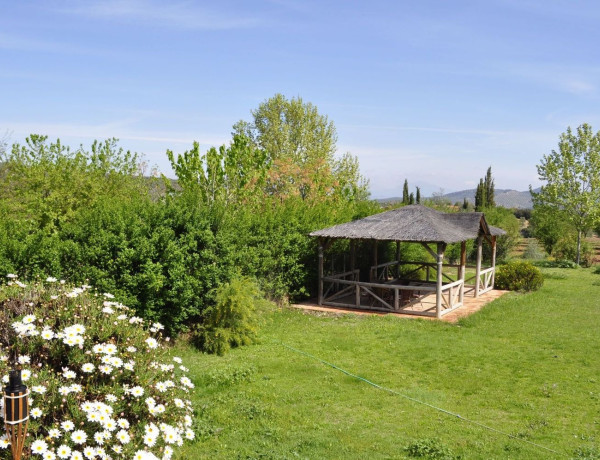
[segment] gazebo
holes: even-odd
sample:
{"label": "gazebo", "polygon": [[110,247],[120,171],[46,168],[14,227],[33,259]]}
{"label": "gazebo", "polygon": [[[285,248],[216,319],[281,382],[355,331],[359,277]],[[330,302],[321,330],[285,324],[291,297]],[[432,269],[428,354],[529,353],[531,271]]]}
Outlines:
{"label": "gazebo", "polygon": [[[318,305],[397,312],[439,318],[462,305],[465,294],[470,294],[476,297],[494,288],[494,281],[497,237],[506,233],[503,229],[489,226],[482,212],[456,213],[445,213],[420,205],[410,205],[313,232],[309,235],[318,238]],[[350,271],[324,275],[324,252],[337,239],[350,240]],[[360,270],[356,268],[356,244],[360,241],[371,241],[373,260],[369,273],[368,281],[361,281]],[[422,245],[436,262],[401,260],[400,243],[416,243]],[[396,242],[396,255],[395,260],[378,263],[378,242]],[[458,264],[443,264],[447,244],[461,243],[460,260]],[[477,240],[477,257],[475,266],[466,266],[466,243],[470,240]],[[485,240],[491,247],[491,265],[482,269],[482,248]],[[444,267],[456,270],[456,277],[443,272]],[[474,269],[474,273],[470,278],[466,278],[467,269]],[[430,270],[435,273],[435,281],[430,279]],[[474,279],[474,285],[465,284]]]}

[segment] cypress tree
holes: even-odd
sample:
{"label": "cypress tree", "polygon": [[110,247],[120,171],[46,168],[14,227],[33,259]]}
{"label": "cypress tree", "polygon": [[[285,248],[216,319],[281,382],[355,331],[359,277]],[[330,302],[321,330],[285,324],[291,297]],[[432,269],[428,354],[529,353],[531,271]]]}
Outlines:
{"label": "cypress tree", "polygon": [[411,192],[409,196],[409,204],[411,205],[415,204],[415,198],[414,193]]}
{"label": "cypress tree", "polygon": [[416,189],[416,203],[419,204],[421,203],[421,198],[420,187],[417,186]]}
{"label": "cypress tree", "polygon": [[494,195],[495,189],[494,182],[491,171],[491,165],[487,171],[484,183],[485,185],[485,207],[495,207],[495,200]]}
{"label": "cypress tree", "polygon": [[475,201],[475,211],[481,211],[485,208],[487,201],[485,184],[483,179],[481,178],[476,190]]}
{"label": "cypress tree", "polygon": [[403,189],[402,203],[406,205],[407,204],[409,204],[409,189],[407,179],[405,179]]}
{"label": "cypress tree", "polygon": [[463,210],[467,211],[469,206],[468,207],[468,202],[465,196],[464,198],[462,208]]}

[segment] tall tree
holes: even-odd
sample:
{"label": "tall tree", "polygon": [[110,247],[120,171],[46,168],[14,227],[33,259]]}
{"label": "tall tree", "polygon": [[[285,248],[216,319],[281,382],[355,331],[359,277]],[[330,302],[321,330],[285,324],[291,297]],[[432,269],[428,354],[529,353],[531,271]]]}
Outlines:
{"label": "tall tree", "polygon": [[600,132],[594,134],[590,125],[582,124],[574,134],[570,127],[559,138],[558,151],[552,150],[550,155],[544,155],[537,169],[540,180],[545,181],[546,185],[542,186],[539,193],[535,193],[530,189],[535,207],[546,206],[561,212],[577,231],[577,240],[576,263],[580,264],[581,240],[581,235],[600,221]]}
{"label": "tall tree", "polygon": [[421,203],[421,196],[420,187],[417,186],[416,189],[416,203],[419,204]]}
{"label": "tall tree", "polygon": [[495,188],[494,181],[492,177],[491,166],[487,170],[486,176],[484,181],[485,193],[485,201],[486,207],[495,207],[495,198],[494,196],[495,192]]}
{"label": "tall tree", "polygon": [[475,211],[481,212],[486,206],[487,201],[485,184],[483,179],[481,179],[477,187],[475,197]]}
{"label": "tall tree", "polygon": [[409,204],[411,205],[415,204],[415,198],[414,193],[411,192],[409,196]]}
{"label": "tall tree", "polygon": [[325,115],[321,115],[313,104],[304,102],[300,97],[289,100],[281,94],[277,94],[259,105],[257,109],[252,111],[252,121],[239,121],[233,127],[233,135],[244,135],[256,148],[266,153],[266,161],[270,166],[268,180],[270,186],[268,192],[279,196],[298,195],[305,199],[311,197],[319,197],[340,191],[345,198],[363,197],[367,195],[367,182],[359,175],[357,159],[348,153],[339,160],[335,158],[337,135],[334,124]]}
{"label": "tall tree", "polygon": [[405,179],[403,187],[402,203],[406,205],[409,204],[409,188],[407,179]]}

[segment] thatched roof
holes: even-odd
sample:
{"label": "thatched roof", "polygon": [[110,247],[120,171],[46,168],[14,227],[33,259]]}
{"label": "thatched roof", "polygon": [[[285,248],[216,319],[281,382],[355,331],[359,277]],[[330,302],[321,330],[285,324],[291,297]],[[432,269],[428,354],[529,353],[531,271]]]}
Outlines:
{"label": "thatched roof", "polygon": [[475,239],[480,235],[502,235],[507,232],[499,228],[489,226],[485,220],[484,214],[480,212],[460,213],[445,213],[420,205],[410,205],[377,214],[358,220],[338,225],[311,233],[310,236],[348,239],[369,239],[393,241],[420,242],[433,242],[452,243]]}

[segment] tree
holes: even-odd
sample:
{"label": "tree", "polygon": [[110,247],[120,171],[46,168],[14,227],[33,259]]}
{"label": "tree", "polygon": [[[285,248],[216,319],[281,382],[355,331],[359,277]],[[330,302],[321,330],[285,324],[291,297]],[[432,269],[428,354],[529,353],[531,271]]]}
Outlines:
{"label": "tree", "polygon": [[485,193],[485,201],[486,207],[495,207],[495,197],[494,199],[495,188],[494,181],[492,177],[491,166],[487,170],[486,176],[484,181]]}
{"label": "tree", "polygon": [[252,122],[240,121],[233,126],[233,135],[244,135],[256,149],[263,151],[266,155],[265,161],[271,166],[267,179],[269,183],[268,193],[284,198],[288,196],[299,195],[304,199],[317,198],[343,190],[342,196],[353,199],[367,196],[367,182],[359,175],[356,158],[347,154],[339,160],[335,159],[337,136],[335,126],[326,116],[319,114],[317,107],[310,103],[305,103],[300,97],[289,100],[281,94],[277,94],[259,105],[257,109],[252,111]]}
{"label": "tree", "polygon": [[402,203],[405,205],[409,204],[409,188],[407,179],[405,179],[403,187],[403,190]]}
{"label": "tree", "polygon": [[415,197],[413,193],[411,192],[409,196],[409,203],[407,203],[411,205],[415,204]]}
{"label": "tree", "polygon": [[495,207],[494,191],[495,191],[494,181],[492,177],[491,166],[490,166],[487,171],[485,178],[481,178],[476,190],[475,201],[475,207],[476,211],[480,212],[487,208]]}
{"label": "tree", "polygon": [[230,205],[237,202],[251,194],[254,188],[263,186],[269,166],[265,159],[265,153],[251,145],[246,137],[235,134],[233,140],[229,146],[222,145],[217,150],[214,146],[204,154],[200,153],[198,142],[194,142],[192,149],[176,156],[170,149],[166,152],[172,168],[178,179],[179,185],[186,190],[192,190],[197,193],[203,203],[207,205],[221,204]]}
{"label": "tree", "polygon": [[475,210],[479,212],[480,212],[485,208],[486,200],[486,191],[483,179],[480,179],[480,181],[477,187],[475,197]]}
{"label": "tree", "polygon": [[538,194],[531,191],[534,207],[545,206],[560,212],[573,226],[577,232],[576,264],[580,264],[581,240],[581,234],[593,227],[600,219],[600,132],[594,134],[590,125],[584,124],[578,127],[574,134],[570,127],[561,135],[559,140],[558,151],[554,150],[548,155],[544,155],[537,168],[539,179],[546,182]]}
{"label": "tree", "polygon": [[420,187],[417,186],[416,189],[416,203],[419,204],[421,203],[421,196]]}
{"label": "tree", "polygon": [[463,201],[462,208],[464,211],[468,211],[469,208],[469,204],[466,197],[464,197]]}

